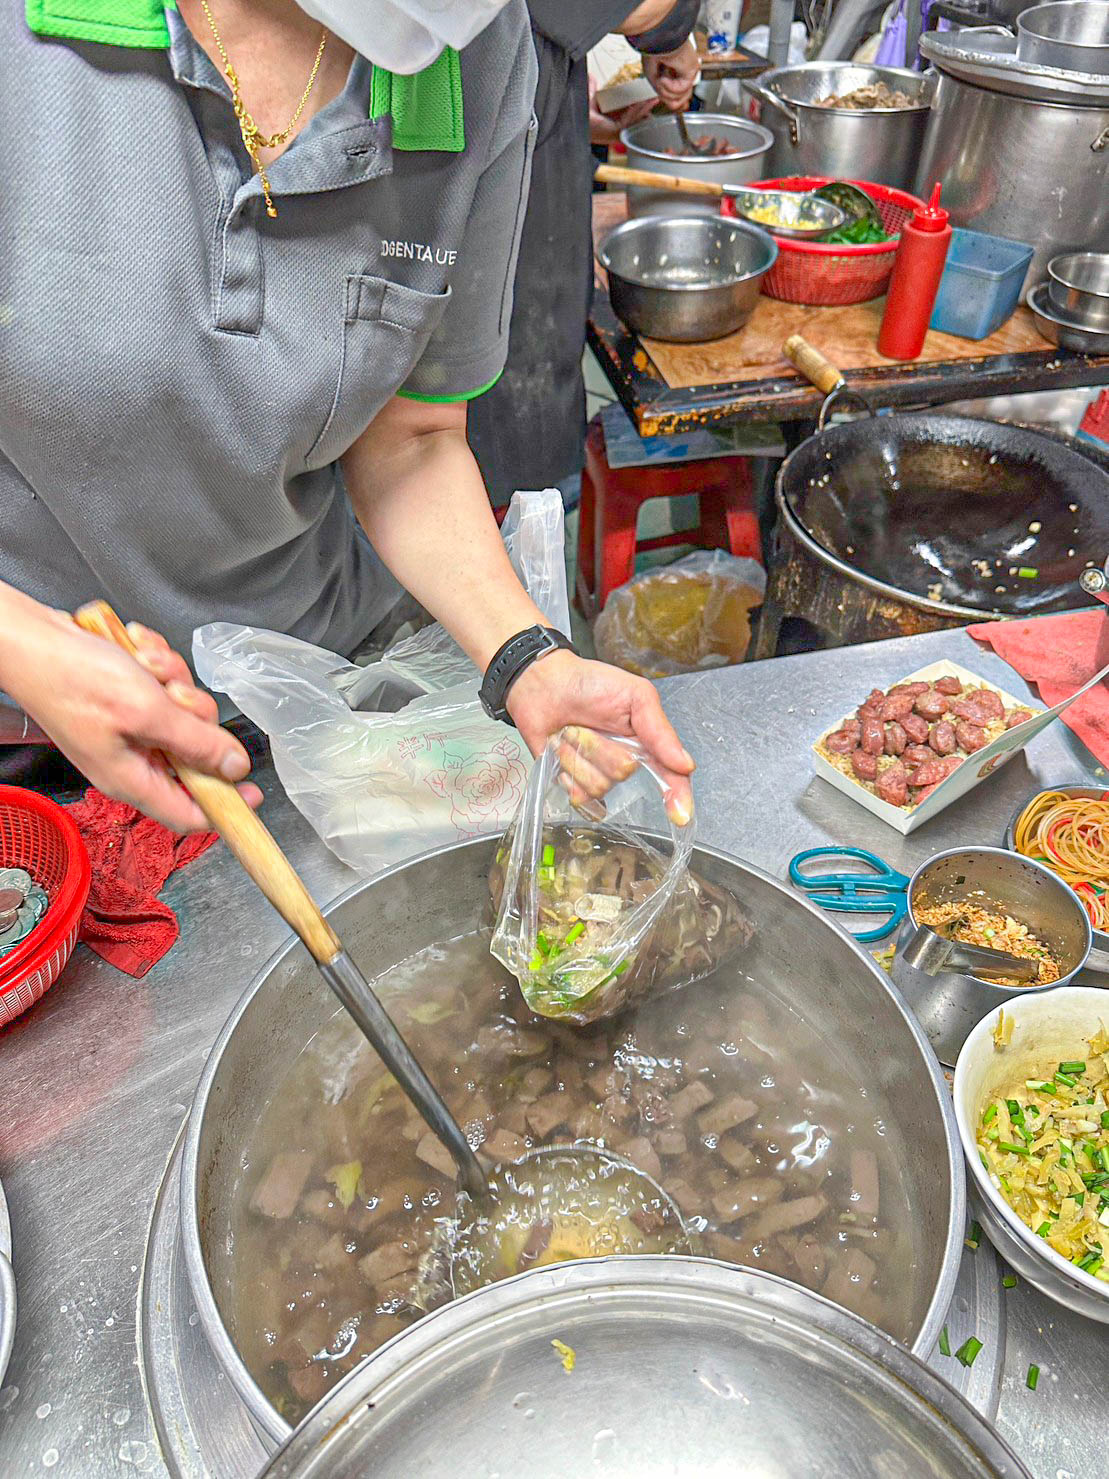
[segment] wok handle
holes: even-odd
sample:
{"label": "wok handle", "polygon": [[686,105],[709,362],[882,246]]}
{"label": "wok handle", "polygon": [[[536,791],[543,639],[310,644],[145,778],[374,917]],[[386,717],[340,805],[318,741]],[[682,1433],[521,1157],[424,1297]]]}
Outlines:
{"label": "wok handle", "polygon": [[[203,772],[169,755],[166,762],[251,878],[288,925],[296,932],[316,961],[322,965],[331,962],[343,947],[279,845],[233,784]],[[108,640],[134,657],[138,650],[119,617],[105,601],[94,601],[75,612],[75,623],[84,631]]]}
{"label": "wok handle", "polygon": [[602,164],[595,169],[594,177],[598,182],[626,187],[632,186],[723,198],[725,191],[723,184],[713,181],[704,181],[645,170]]}
{"label": "wok handle", "polygon": [[826,396],[844,385],[844,377],[836,366],[799,334],[793,334],[786,339],[782,347],[784,356],[800,373]]}

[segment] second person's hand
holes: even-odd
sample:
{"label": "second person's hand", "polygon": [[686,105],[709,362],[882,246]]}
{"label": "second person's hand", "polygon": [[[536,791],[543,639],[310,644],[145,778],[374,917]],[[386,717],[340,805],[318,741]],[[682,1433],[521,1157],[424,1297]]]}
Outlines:
{"label": "second person's hand", "polygon": [[688,40],[672,53],[647,55],[643,57],[644,74],[653,86],[660,101],[672,112],[681,112],[688,108],[700,70],[700,57],[692,40]]}
{"label": "second person's hand", "polygon": [[[216,700],[195,686],[185,661],[159,635],[133,623],[128,630],[140,653],[137,660],[100,638],[82,632],[66,614],[49,608],[5,587],[0,589],[0,684],[99,790],[129,803],[178,833],[207,829],[203,813],[166,768],[161,755],[167,752],[206,772],[238,783],[249,773],[250,761],[240,742],[219,725]],[[250,783],[239,787],[250,805],[258,806],[262,793]]]}

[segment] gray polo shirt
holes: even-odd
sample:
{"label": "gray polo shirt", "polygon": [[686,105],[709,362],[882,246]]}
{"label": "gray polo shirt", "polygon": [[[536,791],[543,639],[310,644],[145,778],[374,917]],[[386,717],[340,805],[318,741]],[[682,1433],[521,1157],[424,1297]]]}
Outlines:
{"label": "gray polo shirt", "polygon": [[188,655],[193,627],[214,619],[255,623],[348,653],[389,609],[397,590],[354,521],[337,461],[394,393],[452,401],[481,393],[503,368],[518,234],[527,192],[535,66],[524,0],[511,2],[461,55],[449,52],[416,79],[395,78],[356,58],[343,93],[313,118],[268,172],[279,215],[270,220],[234,119],[227,85],[176,13],[147,0],[28,0],[34,35],[17,0],[0,5],[0,132],[9,140],[0,212],[0,578],[63,609],[103,595],[127,618],[149,622]]}

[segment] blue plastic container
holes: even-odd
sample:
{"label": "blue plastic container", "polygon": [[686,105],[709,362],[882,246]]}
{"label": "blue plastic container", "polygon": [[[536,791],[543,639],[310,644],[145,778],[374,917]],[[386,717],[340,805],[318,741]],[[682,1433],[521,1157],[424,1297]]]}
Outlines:
{"label": "blue plastic container", "polygon": [[1034,248],[1005,238],[954,227],[947,259],[930,320],[930,328],[968,339],[980,340],[995,332],[1016,308]]}

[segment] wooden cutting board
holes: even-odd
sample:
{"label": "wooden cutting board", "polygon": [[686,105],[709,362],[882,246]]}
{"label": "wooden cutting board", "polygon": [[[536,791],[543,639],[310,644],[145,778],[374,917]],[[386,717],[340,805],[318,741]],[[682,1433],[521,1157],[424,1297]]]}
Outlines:
{"label": "wooden cutting board", "polygon": [[[843,307],[815,307],[782,302],[761,296],[750,320],[740,331],[719,340],[694,344],[676,344],[645,338],[640,340],[662,378],[673,388],[688,388],[717,383],[761,381],[776,375],[797,375],[781,354],[781,345],[790,334],[799,333],[843,369],[888,368],[895,364],[877,353],[876,342],[885,298]],[[950,363],[1026,353],[1042,354],[1048,343],[1038,332],[1030,311],[1022,306],[990,337],[976,342],[930,330],[918,363]],[[626,216],[626,200],[620,191],[594,195],[594,229],[595,241]],[[598,282],[604,287],[603,273],[597,265]]]}

